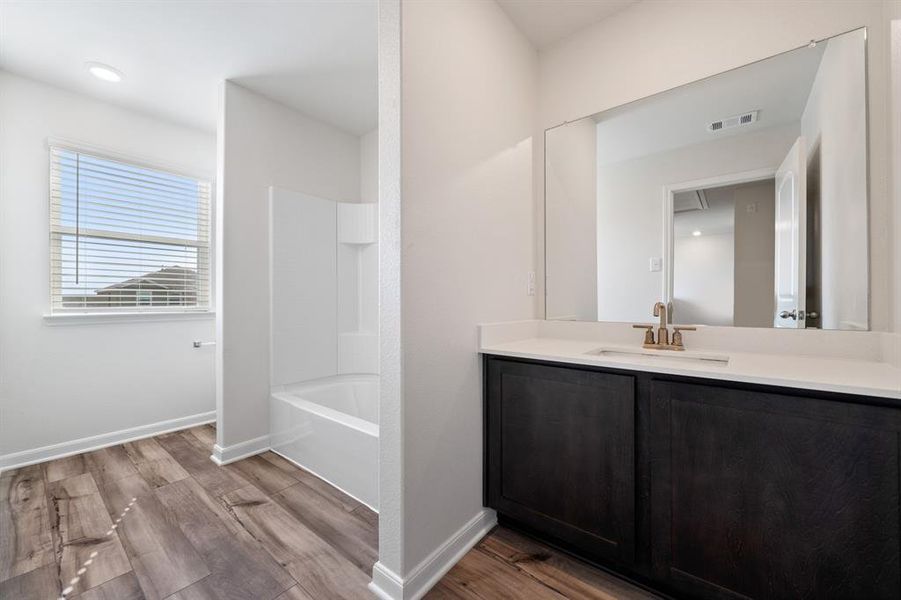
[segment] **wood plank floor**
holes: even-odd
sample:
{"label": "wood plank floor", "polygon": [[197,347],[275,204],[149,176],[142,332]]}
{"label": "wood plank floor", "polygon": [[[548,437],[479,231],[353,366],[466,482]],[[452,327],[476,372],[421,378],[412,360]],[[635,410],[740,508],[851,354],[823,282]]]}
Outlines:
{"label": "wood plank floor", "polygon": [[163,600],[303,600],[329,598],[352,600],[372,597],[367,587],[377,555],[377,515],[367,507],[271,452],[219,467],[209,460],[216,433],[212,426],[202,426],[1,473],[0,478],[0,599],[5,600]]}
{"label": "wood plank floor", "polygon": [[[0,478],[0,600],[305,600],[373,598],[367,587],[377,555],[377,515],[362,504],[270,451],[220,468],[208,459],[216,436],[213,426],[202,426],[1,473]],[[506,528],[497,528],[464,557],[426,597],[433,599],[558,599],[645,600],[654,596]]]}
{"label": "wood plank floor", "polygon": [[492,600],[509,598],[543,600],[651,600],[659,597],[605,572],[534,540],[504,527],[497,527],[469,552],[451,570],[425,597],[429,600]]}

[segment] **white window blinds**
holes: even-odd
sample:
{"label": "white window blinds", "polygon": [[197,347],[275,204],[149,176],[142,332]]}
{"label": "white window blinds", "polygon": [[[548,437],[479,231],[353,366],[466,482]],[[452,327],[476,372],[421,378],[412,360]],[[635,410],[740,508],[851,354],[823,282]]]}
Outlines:
{"label": "white window blinds", "polygon": [[210,182],[60,147],[51,147],[50,201],[51,279],[51,312],[104,312],[185,311],[208,310],[210,301]]}

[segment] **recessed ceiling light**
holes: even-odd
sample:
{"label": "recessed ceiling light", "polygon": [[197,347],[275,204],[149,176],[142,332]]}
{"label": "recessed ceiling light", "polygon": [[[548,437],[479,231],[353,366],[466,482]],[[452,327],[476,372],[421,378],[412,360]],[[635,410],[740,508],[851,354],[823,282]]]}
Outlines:
{"label": "recessed ceiling light", "polygon": [[702,233],[700,230],[696,230],[692,232],[693,237],[694,236],[697,237],[702,235]]}
{"label": "recessed ceiling light", "polygon": [[122,73],[116,69],[108,65],[96,62],[87,62],[86,66],[89,72],[95,77],[104,81],[111,82],[119,82],[125,77]]}

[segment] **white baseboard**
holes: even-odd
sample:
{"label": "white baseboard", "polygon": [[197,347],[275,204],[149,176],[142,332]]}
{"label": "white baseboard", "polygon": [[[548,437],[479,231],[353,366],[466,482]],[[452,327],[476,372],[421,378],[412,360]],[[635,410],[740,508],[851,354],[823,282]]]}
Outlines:
{"label": "white baseboard", "polygon": [[376,562],[373,567],[372,580],[368,586],[369,590],[378,598],[382,600],[399,600],[403,598],[403,582],[394,572],[387,568],[380,562]]}
{"label": "white baseboard", "polygon": [[266,451],[270,449],[270,438],[268,434],[263,436],[223,447],[216,444],[213,447],[213,453],[210,458],[217,465],[222,466]]}
{"label": "white baseboard", "polygon": [[212,422],[216,420],[215,410],[205,413],[163,421],[155,423],[41,447],[0,456],[0,470],[17,468],[103,448]]}
{"label": "white baseboard", "polygon": [[406,578],[402,578],[379,562],[374,565],[372,581],[369,586],[370,591],[383,600],[419,600],[473,547],[497,524],[497,516],[493,510],[483,509],[466,524],[415,567]]}

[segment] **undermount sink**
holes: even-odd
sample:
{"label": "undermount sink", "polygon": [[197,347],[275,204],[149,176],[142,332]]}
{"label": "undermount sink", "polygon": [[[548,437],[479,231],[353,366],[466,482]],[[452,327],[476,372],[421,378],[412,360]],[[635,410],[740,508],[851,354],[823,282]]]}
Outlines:
{"label": "undermount sink", "polygon": [[729,362],[729,356],[691,351],[680,351],[656,350],[640,348],[610,347],[603,347],[585,353],[593,356],[615,358],[624,358],[653,361],[670,359],[682,362],[690,362],[707,365],[718,366],[727,366]]}

